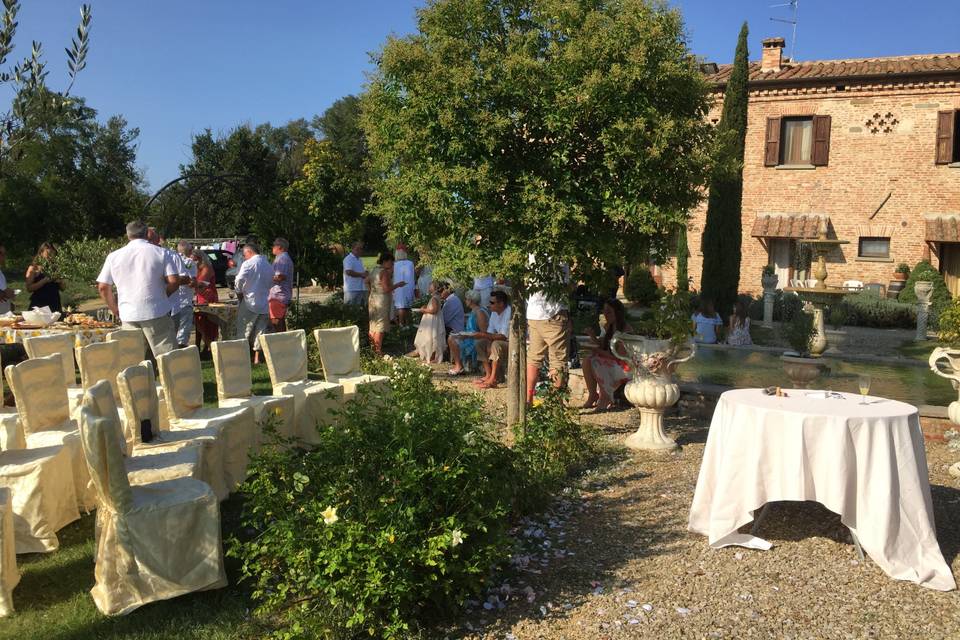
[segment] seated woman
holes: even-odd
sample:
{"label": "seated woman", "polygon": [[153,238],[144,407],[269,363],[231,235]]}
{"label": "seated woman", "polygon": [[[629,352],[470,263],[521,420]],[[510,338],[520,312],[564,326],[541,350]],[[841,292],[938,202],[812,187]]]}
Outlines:
{"label": "seated woman", "polygon": [[718,341],[718,327],[722,327],[723,323],[721,318],[715,310],[713,301],[708,299],[704,299],[697,314],[693,315],[691,318],[695,331],[695,340],[697,343],[710,344],[716,344]]}
{"label": "seated woman", "polygon": [[437,286],[432,282],[429,288],[430,298],[427,304],[420,308],[422,315],[417,333],[414,340],[414,345],[417,356],[426,363],[438,363],[442,361],[444,353],[445,331],[441,309],[442,305]]}
{"label": "seated woman", "polygon": [[750,333],[750,319],[747,313],[746,305],[740,301],[736,301],[734,309],[734,313],[729,317],[727,344],[735,346],[753,345]]}
{"label": "seated woman", "polygon": [[[476,342],[474,338],[463,335],[450,335],[447,340],[453,366],[448,373],[453,376],[459,375],[464,372],[463,361],[467,359],[477,360]],[[466,302],[470,310],[465,327],[464,333],[484,332],[488,329],[489,315],[489,310],[481,306],[482,297],[480,292],[470,289],[465,295]]]}
{"label": "seated woman", "polygon": [[619,359],[611,352],[610,344],[615,332],[632,333],[632,329],[626,322],[624,305],[617,299],[613,298],[605,301],[602,312],[607,324],[602,339],[598,340],[592,328],[586,329],[594,347],[593,352],[582,360],[582,369],[585,383],[589,394],[584,408],[596,407],[597,411],[607,410],[613,403],[614,392],[630,378],[628,363]]}

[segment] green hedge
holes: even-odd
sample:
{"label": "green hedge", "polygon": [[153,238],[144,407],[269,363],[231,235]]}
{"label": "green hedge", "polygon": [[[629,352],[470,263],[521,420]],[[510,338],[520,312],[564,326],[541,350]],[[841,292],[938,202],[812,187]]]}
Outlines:
{"label": "green hedge", "polygon": [[639,305],[647,307],[651,306],[659,300],[659,291],[656,283],[648,268],[644,266],[638,266],[631,270],[630,274],[626,278],[624,284],[624,294],[630,301]]}
{"label": "green hedge", "polygon": [[916,324],[916,306],[881,297],[872,291],[864,291],[845,296],[841,302],[830,307],[827,322],[834,327],[839,327],[844,325],[880,328],[913,328]]}

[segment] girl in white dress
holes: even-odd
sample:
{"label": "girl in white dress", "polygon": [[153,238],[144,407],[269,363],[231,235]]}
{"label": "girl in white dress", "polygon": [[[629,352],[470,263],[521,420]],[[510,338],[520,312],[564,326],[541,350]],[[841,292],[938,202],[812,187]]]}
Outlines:
{"label": "girl in white dress", "polygon": [[422,316],[414,342],[414,347],[419,358],[427,363],[438,363],[442,361],[446,342],[445,328],[441,311],[441,301],[437,291],[436,283],[431,283],[429,290],[430,294],[430,301],[422,309]]}

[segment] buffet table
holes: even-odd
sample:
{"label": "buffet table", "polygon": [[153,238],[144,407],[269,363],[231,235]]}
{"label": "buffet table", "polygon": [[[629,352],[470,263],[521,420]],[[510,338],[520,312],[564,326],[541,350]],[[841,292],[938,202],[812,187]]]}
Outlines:
{"label": "buffet table", "polygon": [[24,338],[65,333],[73,333],[75,337],[75,347],[79,348],[93,343],[104,342],[108,334],[121,328],[117,325],[109,328],[101,327],[94,328],[60,324],[59,323],[40,328],[17,328],[13,326],[0,326],[0,344],[21,344]]}
{"label": "buffet table", "polygon": [[712,548],[734,545],[767,550],[771,543],[738,529],[755,519],[753,513],[773,501],[816,501],[838,514],[865,551],[888,576],[943,591],[956,589],[955,580],[941,553],[936,537],[924,444],[917,408],[905,403],[867,396],[867,404],[860,404],[860,395],[788,390],[785,397],[765,395],[760,389],[739,389],[722,393],[713,416],[689,518],[689,530],[706,535]]}

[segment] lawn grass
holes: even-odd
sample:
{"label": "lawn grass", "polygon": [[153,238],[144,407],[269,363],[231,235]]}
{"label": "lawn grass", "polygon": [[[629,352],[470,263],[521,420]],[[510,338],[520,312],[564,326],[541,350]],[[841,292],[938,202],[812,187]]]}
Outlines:
{"label": "lawn grass", "polygon": [[[23,578],[13,594],[16,614],[0,622],[0,637],[22,640],[93,640],[119,638],[134,640],[202,639],[207,640],[239,640],[265,637],[266,632],[250,618],[251,602],[242,588],[237,585],[238,561],[227,559],[228,586],[224,589],[187,595],[143,607],[126,616],[109,618],[98,613],[89,592],[94,583],[94,531],[95,515],[91,514],[57,532],[62,547],[54,553],[21,555],[16,558]],[[221,524],[225,539],[238,530],[242,500],[235,495],[221,505]],[[206,360],[202,365],[205,405],[216,406],[216,387],[212,363]],[[266,365],[253,366],[253,391],[257,394],[270,394],[271,387]]]}
{"label": "lawn grass", "polygon": [[923,362],[927,362],[930,355],[934,348],[942,345],[935,340],[927,340],[918,342],[912,341],[906,341],[897,347],[897,351],[901,356]]}

